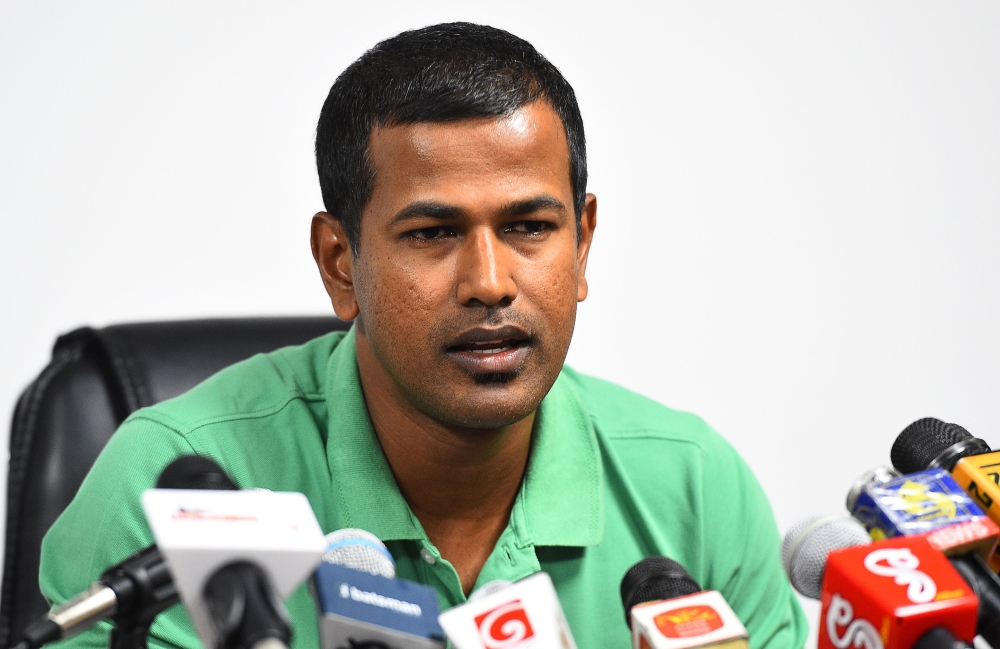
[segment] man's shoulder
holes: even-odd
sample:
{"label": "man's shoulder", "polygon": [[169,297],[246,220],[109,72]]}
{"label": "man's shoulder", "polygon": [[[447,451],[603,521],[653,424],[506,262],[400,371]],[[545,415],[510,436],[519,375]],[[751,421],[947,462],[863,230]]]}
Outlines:
{"label": "man's shoulder", "polygon": [[265,419],[269,415],[280,411],[292,401],[322,402],[325,398],[327,364],[330,356],[344,338],[346,332],[336,331],[299,345],[286,347],[267,353],[258,354],[223,369],[181,395],[136,412],[129,418],[151,420],[184,434],[212,424],[240,420]]}
{"label": "man's shoulder", "polygon": [[713,429],[698,415],[666,406],[654,400],[609,381],[587,375],[565,366],[561,376],[576,391],[598,434],[609,440],[631,440],[639,442],[646,440],[653,444],[664,443],[690,446],[704,453],[732,453],[733,449],[726,440]]}

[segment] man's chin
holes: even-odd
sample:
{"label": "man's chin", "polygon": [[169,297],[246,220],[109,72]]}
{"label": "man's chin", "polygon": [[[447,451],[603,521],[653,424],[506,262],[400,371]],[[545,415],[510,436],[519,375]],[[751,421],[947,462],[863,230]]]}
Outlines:
{"label": "man's chin", "polygon": [[488,431],[496,430],[511,426],[523,420],[535,411],[514,414],[509,412],[499,413],[458,413],[448,421],[444,422],[455,428]]}
{"label": "man's chin", "polygon": [[416,375],[401,371],[395,374],[412,380],[397,382],[407,400],[415,408],[435,421],[450,427],[476,429],[495,429],[516,424],[535,412],[558,376],[558,369],[538,362],[541,357],[536,352],[522,362],[506,367],[469,367],[453,361],[452,355],[447,355],[442,363],[424,363],[425,371]]}
{"label": "man's chin", "polygon": [[475,385],[472,389],[456,390],[448,396],[440,395],[432,400],[425,395],[422,403],[418,407],[437,421],[451,427],[488,430],[501,428],[512,425],[531,415],[537,408],[544,395],[525,394],[515,388],[517,376],[497,375],[486,375],[475,378]]}

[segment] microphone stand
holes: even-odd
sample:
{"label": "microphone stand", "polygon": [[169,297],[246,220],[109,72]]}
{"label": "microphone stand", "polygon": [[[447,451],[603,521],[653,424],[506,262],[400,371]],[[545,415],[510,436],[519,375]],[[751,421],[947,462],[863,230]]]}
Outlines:
{"label": "microphone stand", "polygon": [[165,562],[154,544],[105,572],[100,581],[116,593],[119,607],[112,619],[114,624],[109,640],[109,649],[147,649],[147,640],[150,626],[157,615],[179,601],[179,595]]}
{"label": "microphone stand", "polygon": [[138,624],[125,628],[118,626],[112,629],[109,640],[109,649],[147,649],[147,642],[150,623]]}
{"label": "microphone stand", "polygon": [[148,608],[134,612],[130,615],[119,616],[113,617],[114,625],[109,638],[109,649],[148,649],[147,641],[150,627],[156,616],[164,610],[179,600],[175,595],[153,605]]}

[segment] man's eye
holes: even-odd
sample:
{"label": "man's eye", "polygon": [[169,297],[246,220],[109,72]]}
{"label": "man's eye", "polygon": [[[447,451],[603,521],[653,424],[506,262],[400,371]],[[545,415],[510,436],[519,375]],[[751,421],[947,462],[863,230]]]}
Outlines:
{"label": "man's eye", "polygon": [[408,232],[407,236],[413,239],[422,240],[432,240],[444,238],[453,234],[452,229],[442,226],[422,228]]}
{"label": "man's eye", "polygon": [[521,234],[532,235],[538,235],[549,229],[549,224],[543,221],[523,221],[512,224],[507,227],[507,231]]}

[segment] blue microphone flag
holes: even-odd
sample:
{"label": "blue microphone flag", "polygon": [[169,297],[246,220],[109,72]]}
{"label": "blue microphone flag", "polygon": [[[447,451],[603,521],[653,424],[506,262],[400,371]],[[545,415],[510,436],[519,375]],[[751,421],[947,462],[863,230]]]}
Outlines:
{"label": "blue microphone flag", "polygon": [[444,634],[438,621],[439,609],[436,592],[428,586],[401,579],[392,579],[329,563],[322,563],[315,572],[315,584],[322,617],[334,619],[351,620],[421,638],[443,641]]}
{"label": "blue microphone flag", "polygon": [[914,535],[933,531],[948,526],[983,518],[985,514],[951,476],[947,471],[937,468],[909,474],[885,483],[867,487],[858,498],[852,513],[868,530],[874,539]]}

